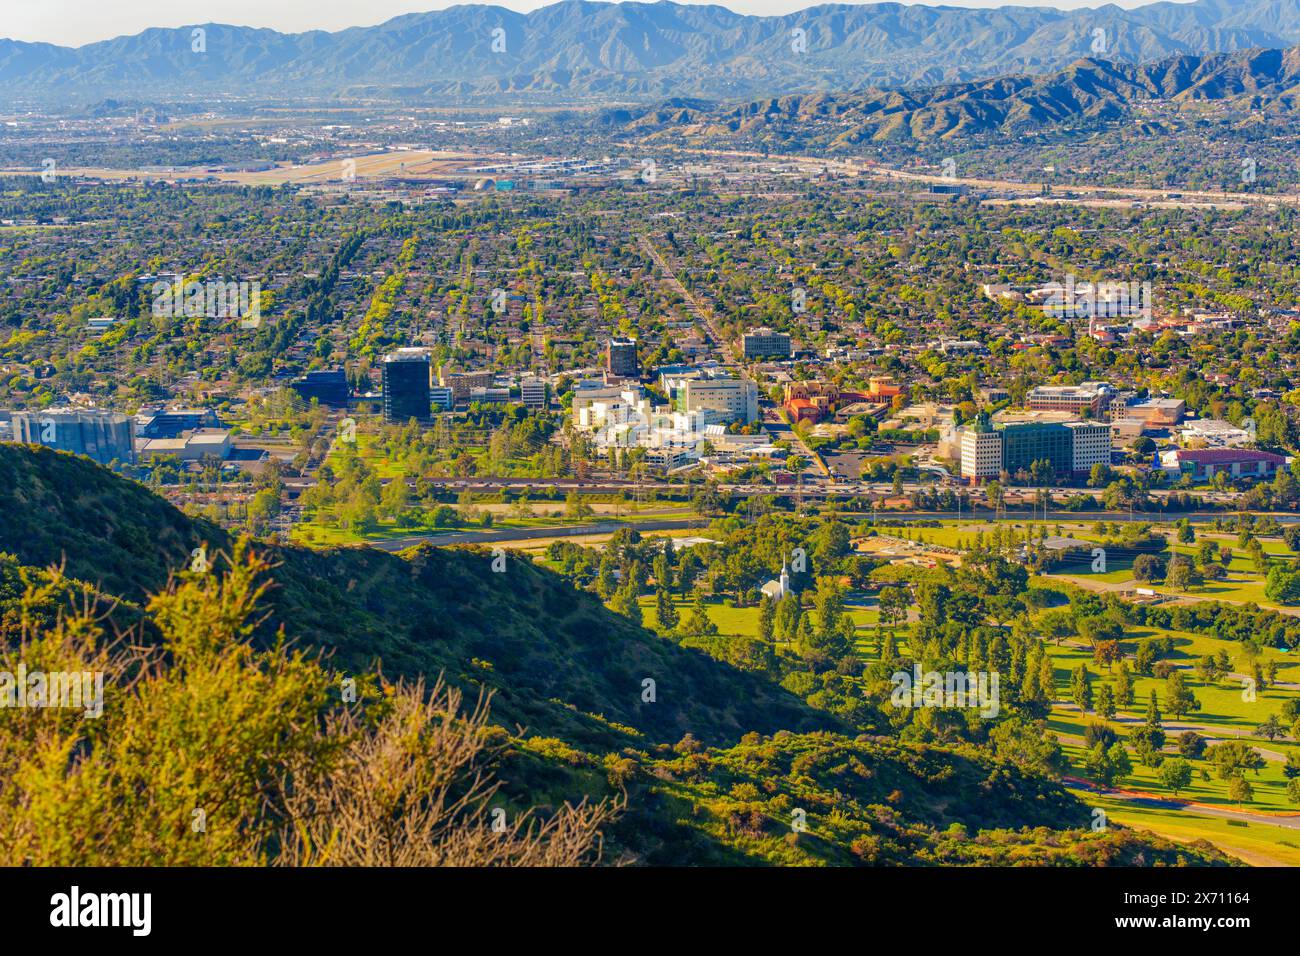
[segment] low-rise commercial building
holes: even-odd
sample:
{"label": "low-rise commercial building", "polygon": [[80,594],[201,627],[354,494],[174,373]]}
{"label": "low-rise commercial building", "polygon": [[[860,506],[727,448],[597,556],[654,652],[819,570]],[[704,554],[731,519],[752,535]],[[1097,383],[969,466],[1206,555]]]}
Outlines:
{"label": "low-rise commercial building", "polygon": [[184,462],[199,461],[205,458],[211,458],[223,461],[230,456],[232,446],[231,433],[225,429],[200,429],[174,438],[158,438],[145,441],[140,452],[142,458],[162,457],[167,456],[175,457]]}
{"label": "low-rise commercial building", "polygon": [[792,354],[791,336],[766,327],[746,331],[742,337],[742,353],[745,359],[778,358],[789,358]]}
{"label": "low-rise commercial building", "polygon": [[1026,397],[1026,405],[1029,409],[1065,411],[1081,414],[1086,410],[1094,417],[1101,417],[1107,410],[1115,391],[1106,382],[1085,382],[1078,385],[1061,385],[1039,386],[1031,390]]}
{"label": "low-rise commercial building", "polygon": [[1177,475],[1186,475],[1196,482],[1212,481],[1216,474],[1224,473],[1231,479],[1246,479],[1265,480],[1270,478],[1287,463],[1287,458],[1278,454],[1259,450],[1235,448],[1214,449],[1177,449],[1161,453],[1159,458],[1162,469]]}
{"label": "low-rise commercial building", "polygon": [[1249,430],[1232,425],[1230,422],[1214,419],[1202,419],[1184,423],[1179,431],[1178,440],[1186,448],[1233,448],[1252,443],[1255,439]]}
{"label": "low-rise commercial building", "polygon": [[439,386],[451,388],[455,403],[460,403],[468,401],[472,390],[476,388],[487,388],[493,386],[495,377],[491,370],[460,371],[456,372],[448,370],[445,366],[439,368],[438,381]]}
{"label": "low-rise commercial building", "polygon": [[1186,411],[1186,404],[1182,399],[1164,398],[1160,399],[1150,399],[1123,407],[1124,417],[1134,417],[1141,418],[1148,428],[1155,429],[1176,426],[1182,422]]}
{"label": "low-rise commercial building", "polygon": [[442,411],[449,411],[453,409],[455,404],[455,396],[452,388],[447,386],[435,385],[430,387],[429,394],[431,406]]}

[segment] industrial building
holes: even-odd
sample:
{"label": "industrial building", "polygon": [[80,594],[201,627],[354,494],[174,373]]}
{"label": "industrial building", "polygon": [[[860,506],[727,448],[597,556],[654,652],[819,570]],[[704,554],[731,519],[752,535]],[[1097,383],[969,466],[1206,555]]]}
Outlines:
{"label": "industrial building", "polygon": [[88,456],[103,466],[114,463],[135,464],[134,433],[132,420],[124,415],[105,411],[81,409],[48,409],[41,411],[16,411],[12,417],[12,430],[15,441],[42,445],[58,450]]}

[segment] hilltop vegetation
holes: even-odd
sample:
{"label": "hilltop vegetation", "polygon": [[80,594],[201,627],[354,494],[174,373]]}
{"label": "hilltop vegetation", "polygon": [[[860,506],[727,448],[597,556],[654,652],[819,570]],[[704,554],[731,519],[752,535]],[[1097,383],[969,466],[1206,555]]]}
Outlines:
{"label": "hilltop vegetation", "polygon": [[[499,574],[489,551],[420,546],[399,557],[371,549],[267,548],[277,583],[267,596],[271,615],[257,633],[267,641],[282,624],[296,642],[326,649],[334,666],[360,672],[380,665],[389,678],[445,675],[462,686],[485,686],[498,694],[494,710],[499,720],[539,733],[613,746],[641,741],[674,742],[688,731],[709,742],[733,741],[746,731],[835,729],[838,725],[799,704],[795,697],[757,678],[717,664],[702,653],[681,649],[605,611],[598,601],[518,557],[506,555]],[[190,519],[140,486],[117,479],[91,462],[41,448],[0,445],[0,510],[16,517],[0,526],[0,551],[15,555],[21,564],[39,568],[62,563],[69,577],[94,585],[104,594],[139,601],[165,587],[171,571],[190,566],[192,549],[202,546],[219,571],[235,542],[216,527]],[[659,689],[656,707],[642,706],[642,680],[655,679]]]}

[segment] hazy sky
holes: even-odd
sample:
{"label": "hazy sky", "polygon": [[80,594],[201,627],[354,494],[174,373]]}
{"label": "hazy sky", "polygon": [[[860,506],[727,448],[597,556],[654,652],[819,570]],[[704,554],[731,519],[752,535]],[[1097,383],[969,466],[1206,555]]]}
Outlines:
{"label": "hazy sky", "polygon": [[[457,5],[446,0],[207,0],[0,0],[0,37],[73,46],[122,35],[135,34],[150,26],[171,27],[210,22],[273,28],[287,33],[313,29],[336,30],[351,26],[375,24],[404,13],[427,11]],[[816,0],[724,0],[719,4],[742,13],[781,14],[816,5]],[[1095,7],[1103,5],[1102,0],[952,0],[947,5],[971,7],[1046,6],[1061,8]],[[479,0],[524,12],[547,4],[550,0]],[[1129,8],[1142,5],[1149,0],[1113,0],[1118,6]]]}

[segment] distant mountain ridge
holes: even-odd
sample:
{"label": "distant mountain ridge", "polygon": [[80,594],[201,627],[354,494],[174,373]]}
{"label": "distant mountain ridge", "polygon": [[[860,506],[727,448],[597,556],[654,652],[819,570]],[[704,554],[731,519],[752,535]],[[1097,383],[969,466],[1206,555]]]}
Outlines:
{"label": "distant mountain ridge", "polygon": [[1300,104],[1300,46],[1284,50],[1263,49],[1205,56],[1179,56],[1143,65],[1085,58],[1058,72],[1041,76],[1020,75],[916,89],[807,94],[763,99],[738,106],[703,105],[698,102],[673,101],[647,111],[611,110],[604,115],[605,124],[652,139],[669,136],[695,140],[744,137],[770,140],[769,145],[834,148],[866,141],[943,139],[976,134],[1012,135],[1034,127],[1092,125],[1120,121],[1144,104],[1189,109],[1201,104],[1221,104],[1249,110],[1295,110]]}
{"label": "distant mountain ridge", "polygon": [[398,17],[376,26],[294,34],[215,24],[144,32],[75,48],[0,39],[0,90],[10,102],[87,104],[108,96],[143,96],[174,101],[222,95],[269,99],[357,97],[418,102],[586,100],[650,102],[676,96],[739,99],[813,91],[930,85],[975,80],[998,74],[1050,72],[1091,54],[1139,64],[1176,55],[1286,47],[1300,42],[1300,0],[1197,0],[1191,3],[1159,2],[1128,11],[1116,7],[1063,11],[1042,7],[975,9],[898,4],[822,5],[780,17],[746,16],[716,5],[564,1],[524,14],[495,6],[467,5]]}

